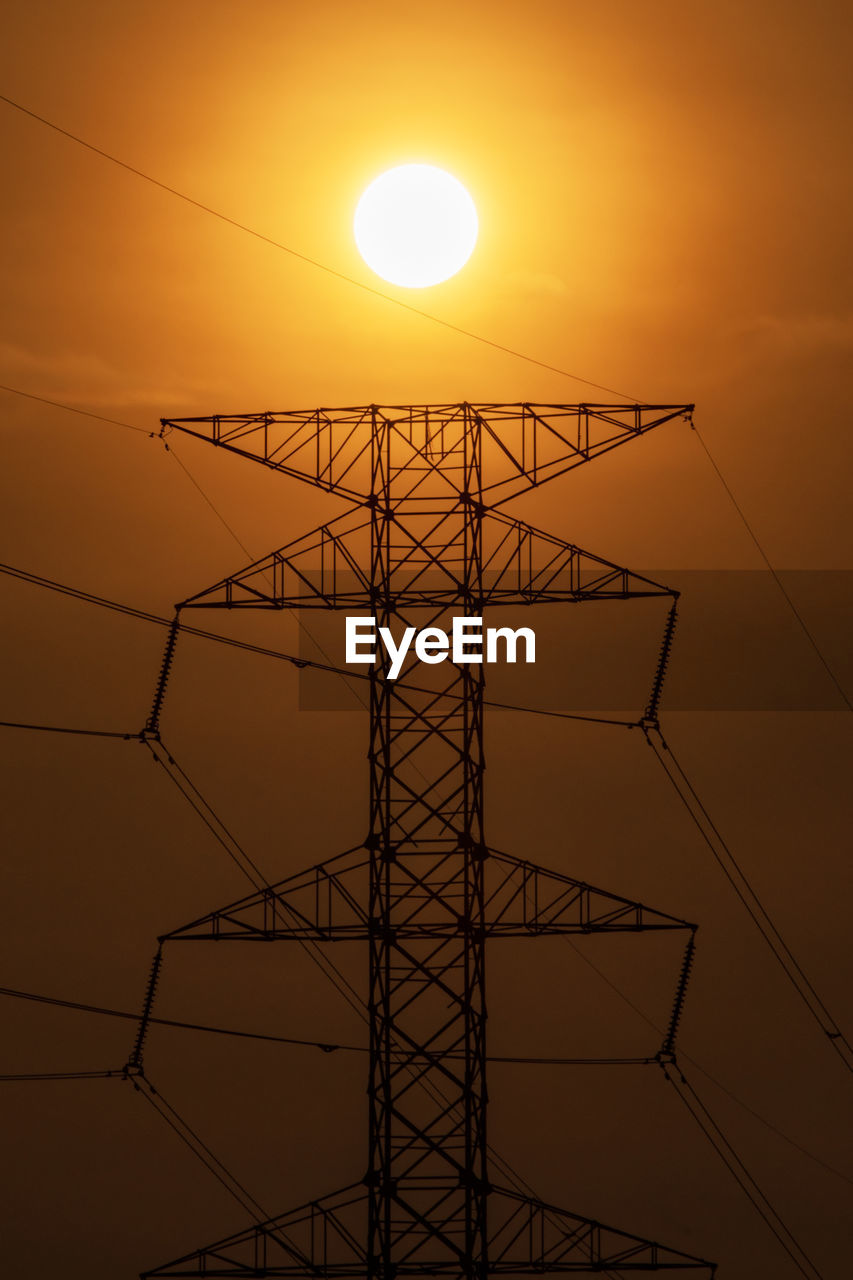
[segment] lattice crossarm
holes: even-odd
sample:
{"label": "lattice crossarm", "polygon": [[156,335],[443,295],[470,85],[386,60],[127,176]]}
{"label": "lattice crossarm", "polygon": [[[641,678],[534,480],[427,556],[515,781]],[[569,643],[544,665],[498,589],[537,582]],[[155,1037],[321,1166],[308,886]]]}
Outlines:
{"label": "lattice crossarm", "polygon": [[312,410],[221,415],[179,419],[161,419],[162,432],[176,430],[337,495],[361,501],[370,493],[370,465],[374,406],[365,406],[357,409],[328,411],[321,408]]}
{"label": "lattice crossarm", "polygon": [[486,932],[489,937],[571,933],[583,934],[597,932],[634,932],[650,930],[690,930],[696,926],[677,917],[562,874],[491,849],[486,862]]}
{"label": "lattice crossarm", "polygon": [[181,604],[181,608],[273,609],[306,608],[340,609],[349,608],[369,608],[371,599],[369,575],[363,566],[366,559],[365,550],[369,545],[370,523],[362,510],[348,512],[279,548],[189,598]]}
{"label": "lattice crossarm", "polygon": [[364,848],[359,847],[280,882],[261,889],[164,935],[161,941],[180,941],[221,940],[262,942],[312,940],[317,941],[366,940],[369,936],[366,896],[368,857]]}
{"label": "lattice crossarm", "polygon": [[553,479],[676,418],[689,417],[693,410],[691,405],[600,404],[546,405],[526,403],[518,405],[470,406],[481,425],[487,462],[483,496],[493,508],[530,489]]}
{"label": "lattice crossarm", "polygon": [[510,519],[499,513],[488,513],[482,518],[483,540],[483,600],[485,605],[504,604],[523,604],[674,595],[673,589],[521,521]]}
{"label": "lattice crossarm", "polygon": [[659,1270],[701,1272],[713,1277],[715,1265],[703,1259],[582,1217],[518,1193],[493,1187],[489,1198],[492,1217],[489,1245],[489,1274],[498,1276],[526,1276],[532,1274],[599,1274],[628,1275]]}
{"label": "lattice crossarm", "polygon": [[354,1184],[338,1192],[307,1204],[265,1222],[261,1222],[192,1253],[142,1274],[141,1280],[157,1277],[219,1276],[224,1277],[276,1277],[365,1276],[366,1254],[359,1240],[359,1219],[363,1215],[366,1193],[362,1186]]}

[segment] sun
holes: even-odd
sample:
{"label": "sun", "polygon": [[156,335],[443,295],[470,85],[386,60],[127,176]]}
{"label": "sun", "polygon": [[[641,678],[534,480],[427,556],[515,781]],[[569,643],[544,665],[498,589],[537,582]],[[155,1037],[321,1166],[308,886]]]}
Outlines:
{"label": "sun", "polygon": [[389,283],[409,288],[425,288],[442,282],[456,274],[471,256],[478,237],[478,219],[473,200],[461,182],[446,171],[428,164],[406,164],[386,171],[369,185],[359,200],[354,217],[354,237],[362,258],[376,274]]}

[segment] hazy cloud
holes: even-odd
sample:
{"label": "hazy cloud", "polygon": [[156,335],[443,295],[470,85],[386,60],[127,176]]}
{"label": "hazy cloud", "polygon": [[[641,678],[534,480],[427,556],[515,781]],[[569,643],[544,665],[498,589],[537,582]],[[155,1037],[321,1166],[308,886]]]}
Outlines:
{"label": "hazy cloud", "polygon": [[768,345],[776,348],[813,350],[822,348],[853,349],[853,315],[823,315],[814,313],[800,316],[762,316],[749,326],[748,332]]}
{"label": "hazy cloud", "polygon": [[137,373],[113,364],[92,353],[71,350],[49,353],[38,352],[15,344],[0,342],[0,380],[30,393],[87,407],[139,406],[144,408],[169,406],[171,411],[181,406],[196,403],[199,393],[211,393],[211,382],[196,386],[182,379],[165,386],[161,378],[147,386],[141,383]]}

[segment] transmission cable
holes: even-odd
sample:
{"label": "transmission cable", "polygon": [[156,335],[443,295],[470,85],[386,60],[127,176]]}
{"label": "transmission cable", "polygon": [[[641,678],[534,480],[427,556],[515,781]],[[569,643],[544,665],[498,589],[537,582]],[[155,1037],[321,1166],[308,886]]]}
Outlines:
{"label": "transmission cable", "polygon": [[[366,1054],[370,1049],[365,1045],[306,1039],[198,1023],[149,1015],[149,1023],[170,1028],[229,1037],[317,1049],[327,1055],[337,1052]],[[800,1144],[755,1110],[692,1057],[680,1050],[680,1054],[733,1101],[781,1139],[830,1173],[852,1185],[853,1179]],[[139,1013],[106,1007],[0,986],[0,997],[14,998],[90,1014],[135,1022],[139,1021]],[[489,1064],[509,1064],[554,1066],[615,1065],[657,1065],[658,1057],[602,1058],[526,1057],[502,1055],[488,1055]],[[122,1069],[104,1072],[64,1073],[22,1073],[0,1076],[0,1080],[89,1078],[125,1075]],[[572,943],[574,950],[618,996],[658,1033],[662,1033],[662,1028],[650,1019],[596,966]]]}
{"label": "transmission cable", "polygon": [[678,1096],[752,1205],[802,1275],[808,1280],[823,1280],[821,1273],[767,1197],[676,1063],[671,1063],[678,1074],[678,1080],[670,1073],[667,1063],[662,1061],[661,1065],[665,1078],[674,1088]]}
{"label": "transmission cable", "polygon": [[164,439],[163,443],[167,452],[174,460],[211,510],[224,527],[230,536],[244,552],[251,562],[254,558],[251,553],[242,541],[189,469],[182,460],[173,446],[170,446]]}
{"label": "transmission cable", "polygon": [[0,720],[0,727],[64,734],[128,740],[138,739],[138,732],[125,732],[98,730],[74,727],[48,725]]}
{"label": "transmission cable", "polygon": [[[268,886],[265,878],[259,868],[233,837],[224,823],[220,821],[202,798],[197,801],[191,794],[188,786],[183,785],[176,772],[177,768],[174,758],[164,745],[159,742],[146,737],[143,741],[156,763],[162,766],[168,778],[183,796],[216,840],[258,893]],[[193,786],[192,790],[199,794]]]}
{"label": "transmission cable", "polygon": [[156,433],[145,428],[119,420],[101,415],[63,403],[17,388],[0,384],[0,390],[8,393],[13,394],[57,408],[106,423],[128,429],[155,439]]}
{"label": "transmission cable", "polygon": [[[0,564],[0,572],[28,583],[91,604],[167,628],[173,626],[173,620],[79,589],[7,564]],[[317,670],[329,674],[342,675],[352,680],[369,681],[370,675],[247,642],[181,623],[181,631],[186,634],[258,655],[286,662],[295,667]],[[612,719],[524,706],[485,699],[483,705],[509,711],[628,728],[640,727],[640,720]],[[11,727],[25,727],[61,732],[65,730],[39,725],[19,725],[15,722],[0,722]],[[435,692],[413,685],[406,685],[410,692]],[[137,734],[116,734],[120,737],[135,737]],[[450,696],[438,692],[437,697]]]}
{"label": "transmission cable", "polygon": [[[686,774],[658,728],[647,727],[644,731],[657,759],[687,812],[726,878],[794,989],[847,1069],[853,1074],[853,1049],[772,920],[761,899],[703,804]],[[667,758],[672,761],[673,768],[668,767]]]}
{"label": "transmission cable", "polygon": [[444,328],[526,362],[572,380],[627,400],[637,400],[629,395],[554,366],[443,319],[341,272],[290,247],[190,196],[122,160],[4,95],[0,94],[0,100],[25,115],[113,164],[205,213],[339,280]]}
{"label": "transmission cable", "polygon": [[[163,616],[139,609],[59,582],[7,564],[0,564],[0,572],[28,583],[91,604],[166,628],[172,628],[173,621]],[[181,631],[193,636],[287,662],[298,668],[314,668],[332,674],[347,674],[353,679],[369,680],[369,676],[354,672],[347,672],[341,668],[225,636],[182,623]]]}
{"label": "transmission cable", "polygon": [[[148,1021],[153,1024],[174,1028],[231,1037],[283,1044],[290,1046],[315,1048],[326,1054],[338,1052],[366,1054],[370,1052],[367,1045],[312,1040],[203,1024],[149,1015]],[[565,1066],[606,1065],[654,1065],[657,1059],[651,1057],[605,1058],[582,1058],[533,1056],[488,1055],[488,1062],[496,1064]],[[139,1022],[139,1013],[67,1000],[0,986],[0,996],[11,997],[91,1014]],[[51,1079],[124,1075],[124,1068],[103,1072],[63,1073],[30,1073],[0,1076],[0,1080],[27,1079]],[[452,1058],[461,1058],[463,1054],[448,1054]]]}
{"label": "transmission cable", "polygon": [[[180,1029],[232,1037],[284,1044],[291,1046],[316,1048],[327,1054],[338,1051],[362,1053],[369,1052],[366,1046],[347,1043],[338,1043],[283,1036],[270,1033],[253,1032],[149,1015],[148,1021],[153,1024]],[[63,999],[42,994],[4,987],[0,987],[0,996],[25,1000],[96,1015],[138,1022],[138,1013]]]}
{"label": "transmission cable", "polygon": [[713,456],[704,438],[692,420],[691,427],[703,450],[762,559],[809,643],[849,711],[853,711],[853,703],[841,683],[824,654],[818,642],[782,581],[779,572],[775,569],[755,531]]}
{"label": "transmission cable", "polygon": [[[686,1060],[722,1092],[751,1116],[779,1138],[821,1167],[849,1184],[853,1186],[853,1178],[829,1163],[792,1138],[741,1098],[691,1055],[680,1049],[678,1058]],[[566,941],[575,953],[619,998],[629,1008],[643,1021],[658,1034],[663,1034],[663,1028],[651,1018],[580,948],[566,935]]]}
{"label": "transmission cable", "polygon": [[246,1188],[224,1165],[181,1117],[172,1108],[144,1075],[130,1076],[135,1090],[143,1097],[243,1209],[257,1224],[266,1221],[269,1216]]}
{"label": "transmission cable", "polygon": [[102,1070],[67,1072],[0,1074],[0,1081],[4,1082],[72,1080],[89,1079],[123,1078],[124,1074],[124,1069],[114,1069],[110,1070]]}

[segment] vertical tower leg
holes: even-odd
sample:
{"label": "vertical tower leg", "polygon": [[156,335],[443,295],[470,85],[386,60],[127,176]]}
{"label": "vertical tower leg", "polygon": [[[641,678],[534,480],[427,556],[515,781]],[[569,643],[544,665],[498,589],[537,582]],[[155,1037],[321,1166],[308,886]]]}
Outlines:
{"label": "vertical tower leg", "polygon": [[[383,1280],[430,1265],[449,1266],[462,1277],[487,1275],[485,1018],[482,772],[482,665],[445,662],[431,667],[414,662],[391,681],[386,658],[371,680],[370,811],[370,1103],[368,1273]],[[479,507],[464,499],[440,508],[426,500],[417,517],[424,527],[416,549],[396,522],[392,434],[386,425],[375,432],[375,477],[379,481],[373,510],[372,558],[377,620],[399,639],[410,612],[398,603],[407,583],[411,592],[435,576],[437,564],[454,563],[454,577],[464,582],[464,613],[477,615],[481,596]],[[467,473],[479,484],[479,453],[475,425],[468,423],[456,450]],[[420,609],[418,625],[453,626],[444,608],[425,620]],[[417,671],[417,690],[407,687],[408,671]],[[401,481],[412,484],[410,468]]]}

